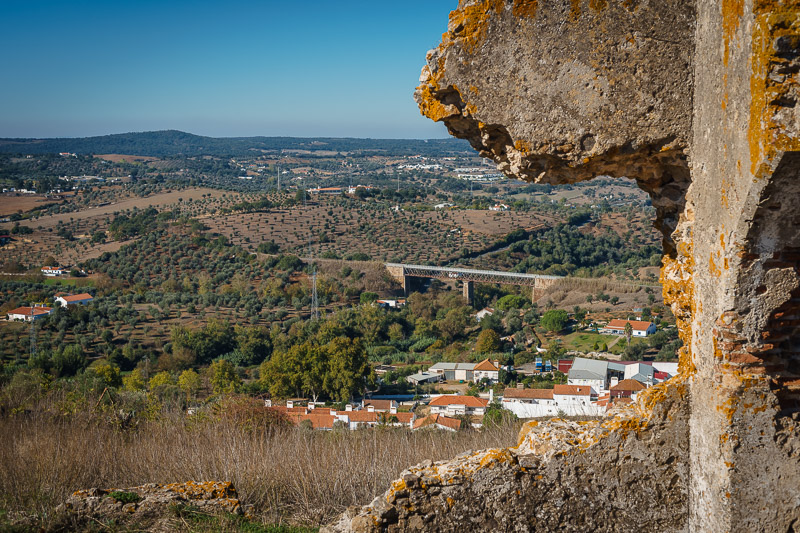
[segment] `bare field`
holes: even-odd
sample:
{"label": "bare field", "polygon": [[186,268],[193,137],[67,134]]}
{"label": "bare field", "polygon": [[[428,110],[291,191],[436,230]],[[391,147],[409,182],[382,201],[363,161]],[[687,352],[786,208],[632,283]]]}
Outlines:
{"label": "bare field", "polygon": [[218,199],[224,195],[236,197],[237,193],[226,193],[220,190],[205,188],[192,188],[161,193],[146,197],[130,197],[102,206],[92,206],[80,211],[41,217],[31,221],[31,226],[41,226],[45,228],[56,226],[60,222],[64,223],[75,220],[109,216],[114,213],[136,208],[143,209],[151,206],[156,207],[162,207],[178,203],[179,199],[185,202],[189,200],[196,201],[203,199],[203,195]]}
{"label": "bare field", "polygon": [[[216,209],[221,206],[241,201],[241,195],[207,188],[195,188],[156,194],[148,197],[128,197],[107,205],[91,206],[80,211],[50,215],[21,222],[35,231],[30,234],[16,237],[8,244],[0,248],[0,265],[15,261],[27,265],[40,265],[45,257],[52,256],[64,265],[72,265],[87,259],[99,256],[104,252],[118,250],[124,243],[90,243],[89,237],[97,230],[106,230],[115,213],[135,208],[142,209],[152,206],[162,208],[178,204],[178,200],[182,200],[185,209],[198,212],[205,212]],[[56,227],[60,222],[70,229],[77,240],[69,241],[56,234]]]}
{"label": "bare field", "polygon": [[131,163],[150,162],[159,160],[159,158],[148,156],[129,155],[121,154],[103,154],[99,155],[95,155],[95,157],[116,163],[124,162]]}
{"label": "bare field", "polygon": [[37,208],[49,203],[53,203],[56,199],[48,198],[43,195],[26,195],[13,193],[0,194],[0,216],[8,216],[17,213],[23,213]]}

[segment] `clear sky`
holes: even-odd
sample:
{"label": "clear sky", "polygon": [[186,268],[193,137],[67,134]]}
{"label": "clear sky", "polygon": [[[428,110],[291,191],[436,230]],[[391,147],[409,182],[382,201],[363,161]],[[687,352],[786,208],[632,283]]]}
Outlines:
{"label": "clear sky", "polygon": [[437,45],[458,0],[296,0],[281,1],[127,0],[3,0],[0,21],[0,48],[5,52],[0,80],[0,137],[75,137],[139,131],[177,129],[207,136],[318,136],[396,138],[430,138],[447,136],[444,126],[422,118],[412,97],[427,50]]}

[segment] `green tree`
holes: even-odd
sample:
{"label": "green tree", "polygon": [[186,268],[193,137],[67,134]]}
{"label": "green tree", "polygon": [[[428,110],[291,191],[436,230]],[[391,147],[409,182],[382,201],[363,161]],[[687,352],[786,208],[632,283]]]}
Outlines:
{"label": "green tree", "polygon": [[186,394],[187,400],[195,395],[199,389],[201,384],[201,379],[198,373],[193,370],[189,369],[183,371],[178,378],[178,385],[182,391]]}
{"label": "green tree", "polygon": [[90,369],[102,380],[105,386],[110,387],[119,387],[122,383],[120,375],[120,370],[117,366],[107,362],[96,365]]}
{"label": "green tree", "polygon": [[229,361],[222,359],[213,361],[209,368],[210,380],[213,392],[217,394],[226,393],[231,393],[236,392],[241,385],[241,380],[237,374],[234,366]]}
{"label": "green tree", "polygon": [[633,330],[631,323],[627,321],[624,328],[624,332],[626,340],[626,342],[629,346]]}
{"label": "green tree", "polygon": [[333,400],[342,402],[351,399],[355,393],[364,390],[368,384],[373,384],[375,380],[373,371],[369,365],[366,353],[360,340],[346,337],[337,337],[325,346],[328,357],[329,367],[324,380],[324,386],[327,393]]}
{"label": "green tree", "polygon": [[479,353],[490,353],[499,351],[500,347],[500,336],[495,330],[489,329],[484,329],[478,336],[476,343],[476,351]]}
{"label": "green tree", "polygon": [[496,303],[494,307],[502,311],[506,311],[510,309],[521,309],[530,305],[530,300],[522,296],[510,294],[502,297]]}
{"label": "green tree", "polygon": [[556,309],[552,309],[545,312],[540,319],[540,325],[550,332],[559,332],[564,329],[568,321],[568,313],[564,310]]}
{"label": "green tree", "polygon": [[163,371],[156,374],[150,378],[148,385],[150,390],[153,390],[160,386],[169,385],[173,385],[175,384],[173,379],[169,372]]}
{"label": "green tree", "polygon": [[124,389],[130,391],[139,391],[145,389],[145,383],[140,368],[135,368],[137,369],[132,370],[130,374],[122,378]]}
{"label": "green tree", "polygon": [[70,344],[55,353],[52,358],[52,369],[57,377],[66,377],[74,375],[85,367],[87,363],[87,359],[80,344]]}
{"label": "green tree", "polygon": [[371,292],[366,292],[366,291],[361,293],[359,299],[360,303],[365,304],[375,302],[378,298],[378,294]]}

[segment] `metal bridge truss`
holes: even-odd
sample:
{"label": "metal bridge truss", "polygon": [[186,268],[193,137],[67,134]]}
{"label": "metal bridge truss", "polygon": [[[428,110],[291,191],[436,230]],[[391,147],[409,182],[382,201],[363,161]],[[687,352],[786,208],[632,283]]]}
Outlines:
{"label": "metal bridge truss", "polygon": [[402,268],[403,276],[465,281],[487,283],[493,283],[526,286],[536,286],[545,281],[552,281],[564,278],[559,276],[519,273],[468,269],[458,268],[388,263],[386,266],[398,269]]}

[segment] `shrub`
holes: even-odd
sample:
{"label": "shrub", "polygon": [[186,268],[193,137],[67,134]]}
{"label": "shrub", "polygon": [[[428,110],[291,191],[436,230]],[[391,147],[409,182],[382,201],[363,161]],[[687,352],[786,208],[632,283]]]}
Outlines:
{"label": "shrub", "polygon": [[107,496],[113,499],[120,503],[126,504],[131,503],[137,503],[142,500],[141,496],[134,492],[118,491],[113,491]]}

